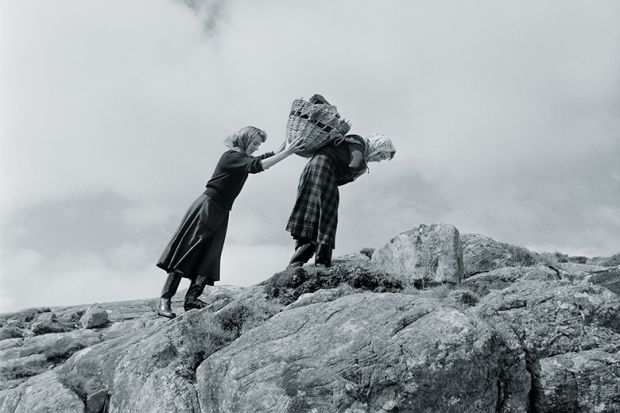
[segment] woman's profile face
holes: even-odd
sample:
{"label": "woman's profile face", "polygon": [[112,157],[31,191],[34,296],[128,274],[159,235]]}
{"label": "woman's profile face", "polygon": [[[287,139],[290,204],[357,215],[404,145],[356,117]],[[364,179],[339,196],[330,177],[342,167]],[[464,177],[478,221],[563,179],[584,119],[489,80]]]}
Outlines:
{"label": "woman's profile face", "polygon": [[258,149],[262,142],[262,139],[259,137],[255,137],[249,144],[246,151],[247,154],[250,155],[252,154]]}
{"label": "woman's profile face", "polygon": [[368,158],[368,162],[380,162],[384,160],[388,160],[391,159],[391,153],[389,152],[380,152],[378,153],[373,155]]}

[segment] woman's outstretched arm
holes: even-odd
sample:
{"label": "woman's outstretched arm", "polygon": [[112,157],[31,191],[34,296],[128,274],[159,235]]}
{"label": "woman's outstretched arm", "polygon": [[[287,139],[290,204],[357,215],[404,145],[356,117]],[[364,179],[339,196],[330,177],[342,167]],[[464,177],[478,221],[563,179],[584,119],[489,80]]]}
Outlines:
{"label": "woman's outstretched arm", "polygon": [[285,145],[283,150],[268,158],[261,160],[262,166],[264,170],[266,170],[297,151],[303,148],[302,138],[300,137]]}

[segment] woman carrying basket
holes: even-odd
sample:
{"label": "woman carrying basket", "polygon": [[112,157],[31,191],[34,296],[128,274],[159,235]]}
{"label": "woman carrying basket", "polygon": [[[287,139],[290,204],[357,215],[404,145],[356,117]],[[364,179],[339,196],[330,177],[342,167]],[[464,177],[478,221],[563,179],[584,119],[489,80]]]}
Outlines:
{"label": "woman carrying basket", "polygon": [[257,157],[251,156],[266,139],[266,132],[248,125],[223,141],[230,148],[221,157],[211,178],[206,185],[206,190],[190,206],[176,232],[162,254],[157,265],[168,273],[161,295],[158,314],[165,317],[172,318],[176,316],[171,309],[171,299],[177,290],[182,277],[189,278],[191,283],[185,297],[184,310],[204,308],[206,303],[198,299],[207,285],[212,285],[220,279],[220,259],[226,234],[230,208],[240,192],[249,174],[259,173],[269,168],[302,148],[301,139],[296,139],[287,145],[285,140],[276,153],[270,152]]}
{"label": "woman carrying basket", "polygon": [[396,150],[391,140],[383,135],[372,135],[366,138],[356,135],[347,135],[343,139],[328,144],[318,149],[305,167],[300,178],[296,201],[286,228],[296,241],[295,251],[289,263],[289,268],[300,267],[316,254],[315,263],[321,266],[331,266],[332,251],[335,247],[335,238],[337,226],[339,197],[338,186],[344,185],[355,180],[367,170],[367,163],[393,159]]}

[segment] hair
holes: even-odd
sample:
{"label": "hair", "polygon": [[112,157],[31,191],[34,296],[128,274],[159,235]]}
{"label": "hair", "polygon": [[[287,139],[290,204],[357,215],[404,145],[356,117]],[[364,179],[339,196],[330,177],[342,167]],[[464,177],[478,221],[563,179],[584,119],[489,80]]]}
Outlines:
{"label": "hair", "polygon": [[225,145],[231,149],[239,147],[245,150],[247,146],[254,138],[259,137],[263,143],[267,138],[267,133],[260,129],[253,126],[246,126],[235,133],[227,137],[224,141]]}
{"label": "hair", "polygon": [[260,137],[262,142],[264,143],[266,141],[267,137],[267,133],[264,131],[260,129],[253,126],[246,126],[238,131],[236,134],[240,137],[247,136],[249,140],[252,140],[257,137]]}

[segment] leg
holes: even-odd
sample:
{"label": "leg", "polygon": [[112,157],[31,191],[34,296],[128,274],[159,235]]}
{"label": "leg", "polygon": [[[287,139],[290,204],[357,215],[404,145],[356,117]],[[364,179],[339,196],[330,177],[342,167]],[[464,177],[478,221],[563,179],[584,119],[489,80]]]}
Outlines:
{"label": "leg", "polygon": [[331,261],[333,249],[331,245],[323,244],[318,244],[317,251],[315,260],[315,264],[320,266],[331,267]]}
{"label": "leg", "polygon": [[187,292],[185,299],[184,308],[186,312],[192,309],[200,309],[205,307],[208,305],[206,303],[198,298],[203,292],[205,287],[208,285],[213,286],[215,281],[209,279],[203,275],[197,275],[191,282],[190,286]]}
{"label": "leg", "polygon": [[314,244],[309,241],[305,240],[297,240],[296,250],[290,260],[288,268],[297,268],[303,266],[314,254],[316,249]]}
{"label": "leg", "polygon": [[182,276],[182,275],[173,271],[168,274],[168,276],[163,287],[162,291],[159,305],[158,314],[159,315],[169,318],[173,318],[177,315],[171,311],[171,299],[176,292],[179,286]]}

